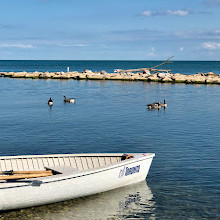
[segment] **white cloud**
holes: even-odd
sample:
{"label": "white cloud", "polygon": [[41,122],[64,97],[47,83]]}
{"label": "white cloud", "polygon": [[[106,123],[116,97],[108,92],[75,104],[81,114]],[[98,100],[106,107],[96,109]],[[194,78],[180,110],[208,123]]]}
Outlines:
{"label": "white cloud", "polygon": [[142,15],[147,16],[151,16],[152,14],[152,12],[150,11],[144,11],[142,14]]}
{"label": "white cloud", "polygon": [[216,50],[220,49],[220,43],[216,42],[204,42],[203,44],[202,42],[202,46],[204,49],[211,50]]}
{"label": "white cloud", "polygon": [[180,47],[179,50],[182,51],[185,49],[182,47]]}
{"label": "white cloud", "polygon": [[19,48],[26,49],[26,48],[30,49],[34,48],[34,46],[30,44],[0,44],[0,47],[15,48]]}
{"label": "white cloud", "polygon": [[156,54],[156,49],[153,47],[151,47],[148,53],[148,56],[155,56]]}
{"label": "white cloud", "polygon": [[171,15],[178,16],[186,16],[190,14],[190,11],[188,10],[172,10],[160,11],[154,12],[149,10],[147,11],[142,12],[142,15],[145,16],[167,16]]}
{"label": "white cloud", "polygon": [[67,47],[84,47],[88,45],[84,44],[58,44],[58,46]]}
{"label": "white cloud", "polygon": [[177,10],[175,11],[169,10],[168,9],[166,13],[169,15],[172,15],[185,16],[189,14],[189,11],[187,10]]}

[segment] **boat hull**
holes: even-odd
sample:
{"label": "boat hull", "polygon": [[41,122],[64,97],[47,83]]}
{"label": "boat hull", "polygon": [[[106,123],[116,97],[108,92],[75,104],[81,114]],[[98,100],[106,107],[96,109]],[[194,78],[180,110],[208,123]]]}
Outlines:
{"label": "boat hull", "polygon": [[7,185],[2,188],[0,182],[0,210],[7,210],[30,207],[63,201],[86,196],[110,190],[121,187],[141,181],[145,179],[148,173],[154,154],[143,156],[119,162],[110,166],[105,167],[66,175],[62,174],[54,177],[40,178],[33,180],[27,180],[23,182],[19,182],[9,187]]}

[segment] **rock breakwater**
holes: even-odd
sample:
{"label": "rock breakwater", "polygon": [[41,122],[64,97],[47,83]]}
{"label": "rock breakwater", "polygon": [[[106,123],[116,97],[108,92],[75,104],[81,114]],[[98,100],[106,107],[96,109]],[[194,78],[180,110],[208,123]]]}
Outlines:
{"label": "rock breakwater", "polygon": [[15,78],[36,79],[64,79],[87,80],[113,80],[136,81],[145,81],[149,82],[170,83],[176,83],[199,84],[220,84],[220,75],[216,74],[212,72],[204,73],[197,73],[192,75],[188,75],[177,73],[173,74],[168,72],[162,73],[161,72],[157,73],[152,73],[152,74],[148,71],[139,72],[135,73],[130,72],[122,73],[109,73],[103,70],[99,72],[93,72],[90,70],[84,70],[83,72],[79,72],[75,71],[71,72],[37,72],[39,71],[31,72],[0,72],[0,76],[5,77]]}

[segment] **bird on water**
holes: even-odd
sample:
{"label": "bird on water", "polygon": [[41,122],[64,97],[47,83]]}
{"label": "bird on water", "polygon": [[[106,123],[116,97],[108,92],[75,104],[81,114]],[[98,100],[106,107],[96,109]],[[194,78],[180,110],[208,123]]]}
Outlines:
{"label": "bird on water", "polygon": [[148,106],[148,109],[158,109],[162,107],[159,105],[160,104],[155,102],[151,104],[146,105]]}
{"label": "bird on water", "polygon": [[51,106],[53,105],[53,101],[51,97],[50,98],[48,101],[48,105]]}
{"label": "bird on water", "polygon": [[155,102],[151,104],[146,105],[148,106],[148,109],[158,109],[162,107],[166,108],[167,106],[166,101],[164,98],[164,103],[159,102]]}
{"label": "bird on water", "polygon": [[66,96],[64,96],[64,102],[66,103],[67,102],[71,103],[75,103],[75,100],[77,99],[73,98],[66,98]]}
{"label": "bird on water", "polygon": [[164,98],[164,103],[159,102],[161,103],[158,104],[162,107],[166,108],[167,107],[166,100]]}

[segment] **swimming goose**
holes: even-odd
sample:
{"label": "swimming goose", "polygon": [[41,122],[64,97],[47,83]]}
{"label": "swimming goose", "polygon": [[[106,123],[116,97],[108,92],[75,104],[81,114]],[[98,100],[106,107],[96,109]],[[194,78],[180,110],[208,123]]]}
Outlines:
{"label": "swimming goose", "polygon": [[148,109],[158,109],[162,107],[166,108],[167,106],[166,101],[164,98],[164,103],[159,102],[155,102],[152,104],[148,104],[147,107],[148,105]]}
{"label": "swimming goose", "polygon": [[75,103],[75,100],[77,99],[73,98],[69,98],[67,99],[65,95],[64,98],[64,102]]}
{"label": "swimming goose", "polygon": [[146,105],[148,106],[148,109],[157,109],[161,108],[160,103],[153,102],[155,103],[151,104]]}
{"label": "swimming goose", "polygon": [[164,103],[159,103],[160,106],[166,108],[167,107],[166,100],[164,98]]}
{"label": "swimming goose", "polygon": [[50,99],[48,101],[48,105],[51,106],[53,105],[53,101],[50,96]]}

